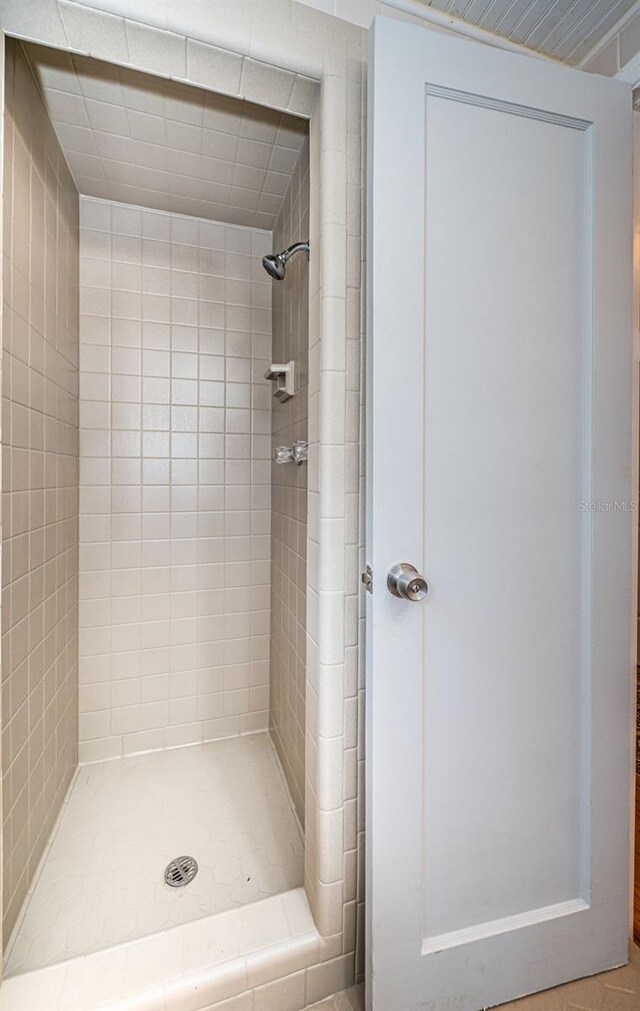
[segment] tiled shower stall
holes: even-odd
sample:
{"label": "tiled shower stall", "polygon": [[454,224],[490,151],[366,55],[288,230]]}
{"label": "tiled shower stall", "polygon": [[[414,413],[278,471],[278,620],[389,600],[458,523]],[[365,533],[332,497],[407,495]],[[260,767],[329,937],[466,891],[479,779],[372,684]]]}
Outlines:
{"label": "tiled shower stall", "polygon": [[[3,709],[9,760],[5,776],[4,932],[6,973],[31,971],[295,888],[303,881],[307,466],[272,466],[273,443],[307,439],[309,267],[305,256],[293,263],[272,308],[273,281],[262,268],[262,256],[309,236],[309,166],[306,122],[178,88],[155,91],[142,74],[125,81],[115,69],[10,42],[7,46],[5,176],[8,253],[5,262],[7,329],[3,375],[5,491]],[[181,142],[197,155],[181,196],[173,173],[164,192],[139,191],[146,206],[107,198],[124,192],[128,165],[145,154],[163,165]],[[275,400],[266,374],[275,357],[297,363],[297,393],[285,403]],[[199,872],[184,894],[162,881],[162,871],[174,853],[194,853]],[[228,181],[225,221],[218,220],[205,173],[210,166]],[[275,229],[236,224],[254,217]],[[173,211],[174,207],[205,211],[207,217]]]}
{"label": "tiled shower stall", "polygon": [[[362,704],[356,587],[360,537],[361,427],[361,32],[288,5],[298,44],[272,35],[274,3],[252,11],[245,25],[220,4],[221,47],[166,23],[163,31],[63,0],[51,0],[65,37],[41,29],[34,40],[22,6],[0,3],[6,39],[3,241],[3,887],[4,1011],[45,999],[47,1007],[128,1007],[133,993],[144,1009],[187,1000],[198,1010],[252,990],[255,1008],[301,1007],[352,983],[362,867],[358,708]],[[264,272],[261,257],[309,239],[311,254],[292,257],[282,282]],[[265,372],[295,362],[295,396],[282,402]],[[309,462],[276,464],[275,450],[309,442]],[[246,56],[242,32],[263,43],[259,60]]]}

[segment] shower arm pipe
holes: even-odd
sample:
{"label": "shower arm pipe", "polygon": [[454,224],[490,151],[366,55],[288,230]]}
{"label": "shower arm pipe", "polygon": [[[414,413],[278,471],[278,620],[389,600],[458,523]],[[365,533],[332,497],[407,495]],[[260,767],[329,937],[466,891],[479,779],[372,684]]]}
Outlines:
{"label": "shower arm pipe", "polygon": [[301,241],[293,244],[289,247],[279,254],[285,264],[294,255],[299,252],[306,252],[309,257],[310,246],[309,241]]}

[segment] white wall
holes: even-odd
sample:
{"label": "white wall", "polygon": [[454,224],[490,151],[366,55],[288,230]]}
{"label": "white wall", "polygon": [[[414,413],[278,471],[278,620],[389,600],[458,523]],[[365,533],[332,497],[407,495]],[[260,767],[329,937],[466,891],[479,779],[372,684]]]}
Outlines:
{"label": "white wall", "polygon": [[271,284],[261,268],[260,256],[271,248],[271,233],[85,198],[81,198],[80,449],[80,759],[91,760],[258,730],[268,727],[269,681],[270,507],[270,386],[263,377],[271,355]]}

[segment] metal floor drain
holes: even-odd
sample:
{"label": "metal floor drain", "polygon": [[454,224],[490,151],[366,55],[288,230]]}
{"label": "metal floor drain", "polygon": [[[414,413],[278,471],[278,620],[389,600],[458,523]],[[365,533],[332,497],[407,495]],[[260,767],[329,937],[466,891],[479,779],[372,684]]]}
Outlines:
{"label": "metal floor drain", "polygon": [[180,856],[170,861],[165,870],[164,875],[164,880],[166,884],[172,887],[182,887],[190,883],[195,877],[198,871],[198,865],[196,861],[192,856]]}

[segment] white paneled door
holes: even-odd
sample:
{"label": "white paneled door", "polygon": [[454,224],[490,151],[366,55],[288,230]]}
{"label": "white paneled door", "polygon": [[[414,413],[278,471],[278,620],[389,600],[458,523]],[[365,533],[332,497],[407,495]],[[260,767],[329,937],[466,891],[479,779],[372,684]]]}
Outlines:
{"label": "white paneled door", "polygon": [[[627,961],[633,498],[632,486],[631,101],[626,85],[381,18],[371,32],[369,132],[369,220],[368,559],[373,571],[373,592],[368,598],[368,992],[372,1011],[476,1011]],[[386,576],[396,563],[411,563],[427,581],[401,575],[392,594]]]}

